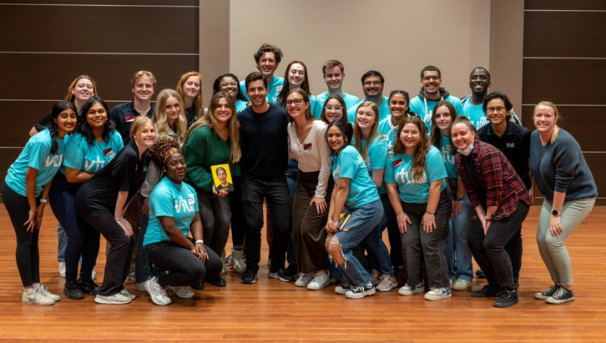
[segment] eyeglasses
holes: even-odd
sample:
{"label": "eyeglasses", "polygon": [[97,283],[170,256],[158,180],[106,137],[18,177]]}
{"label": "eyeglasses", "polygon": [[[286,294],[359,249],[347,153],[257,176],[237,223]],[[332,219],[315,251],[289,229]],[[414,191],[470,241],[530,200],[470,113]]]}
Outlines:
{"label": "eyeglasses", "polygon": [[231,82],[221,82],[220,85],[222,87],[232,86],[236,86],[237,84],[237,82],[233,81]]}
{"label": "eyeglasses", "polygon": [[293,105],[293,104],[297,106],[302,104],[305,101],[302,99],[296,99],[294,100],[288,100],[286,101],[286,105],[289,106]]}
{"label": "eyeglasses", "polygon": [[363,84],[366,86],[373,86],[371,85],[377,86],[382,84],[382,82],[380,81],[365,81]]}
{"label": "eyeglasses", "polygon": [[327,105],[329,106],[326,106],[326,110],[329,111],[340,111],[344,108],[341,106],[336,105],[338,106]]}
{"label": "eyeglasses", "polygon": [[500,106],[496,107],[490,107],[486,108],[486,111],[489,112],[501,112],[505,110],[507,108]]}

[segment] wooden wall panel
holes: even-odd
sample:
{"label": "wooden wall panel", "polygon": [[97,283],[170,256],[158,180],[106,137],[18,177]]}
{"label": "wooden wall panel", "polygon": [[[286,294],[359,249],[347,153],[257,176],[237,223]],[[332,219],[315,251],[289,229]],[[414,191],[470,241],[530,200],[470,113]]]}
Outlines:
{"label": "wooden wall panel", "polygon": [[567,0],[525,0],[525,9],[539,9],[562,10],[606,10],[606,2],[603,0],[573,0],[575,1]]}
{"label": "wooden wall panel", "polygon": [[606,153],[585,153],[584,156],[590,169],[592,173],[598,189],[598,195],[604,198],[604,194],[606,194]]}
{"label": "wooden wall panel", "polygon": [[606,12],[529,12],[525,14],[524,27],[525,31],[524,50],[525,56],[556,57],[562,56],[569,57],[598,57],[606,55]]}
{"label": "wooden wall panel", "polygon": [[2,50],[7,51],[105,52],[114,53],[197,53],[198,39],[198,10],[188,7],[99,7],[77,6],[39,6],[32,10],[33,6],[11,5],[1,6],[0,21],[11,30],[0,30],[0,39],[3,43]]}
{"label": "wooden wall panel", "polygon": [[[557,107],[561,117],[558,123],[563,128],[572,134],[579,143],[584,151],[597,151],[604,150],[604,144],[603,140],[597,139],[603,135],[606,124],[606,106],[560,106]],[[533,115],[534,105],[530,106],[524,106],[522,110],[522,120],[524,125],[531,130],[535,129],[533,121]],[[547,101],[552,99],[543,99]],[[606,155],[603,157],[606,159]]]}
{"label": "wooden wall panel", "polygon": [[558,60],[546,60],[524,59],[523,104],[534,104],[542,100],[548,99],[559,104],[606,104],[606,83],[604,79],[606,72],[606,59],[594,60],[563,59]]}

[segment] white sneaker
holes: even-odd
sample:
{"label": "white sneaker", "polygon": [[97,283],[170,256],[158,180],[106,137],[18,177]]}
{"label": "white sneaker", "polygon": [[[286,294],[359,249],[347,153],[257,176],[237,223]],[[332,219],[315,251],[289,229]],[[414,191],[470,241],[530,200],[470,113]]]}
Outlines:
{"label": "white sneaker", "polygon": [[402,287],[399,289],[398,293],[401,295],[409,296],[410,295],[419,294],[423,292],[424,291],[424,287],[423,283],[419,283],[416,287],[408,286],[410,285],[406,284]]}
{"label": "white sneaker", "polygon": [[120,295],[121,294],[131,299],[132,300],[133,300],[137,297],[135,295],[127,291],[126,288],[124,288],[120,291]]}
{"label": "white sneaker", "polygon": [[380,283],[376,286],[376,290],[382,292],[388,292],[397,287],[398,284],[396,279],[395,276],[390,275],[386,274],[381,275],[381,279]]}
{"label": "white sneaker", "polygon": [[425,293],[424,298],[427,300],[441,300],[446,299],[451,297],[451,293],[450,288],[432,288],[429,292]]}
{"label": "white sneaker", "polygon": [[171,303],[171,299],[168,296],[164,288],[158,284],[156,277],[152,277],[145,282],[145,287],[147,291],[150,295],[152,302],[158,305],[167,305]]}
{"label": "white sneaker", "polygon": [[142,283],[136,283],[136,291],[142,292],[146,292],[145,286],[145,282],[140,282]]}
{"label": "white sneaker", "polygon": [[466,290],[470,288],[472,284],[470,280],[456,279],[452,285],[452,288],[455,290]]}
{"label": "white sneaker", "polygon": [[107,296],[98,294],[95,297],[95,302],[101,304],[111,304],[115,305],[126,304],[130,303],[132,299],[131,298],[126,296],[119,292],[112,295]]}
{"label": "white sneaker", "polygon": [[41,294],[40,290],[32,287],[32,288],[23,289],[22,294],[22,303],[27,304],[45,306],[54,305],[55,301]]}
{"label": "white sneaker", "polygon": [[308,272],[310,273],[300,273],[299,278],[296,280],[295,285],[295,286],[300,287],[307,287],[310,282],[314,277],[314,273],[312,272]]}
{"label": "white sneaker", "polygon": [[34,284],[34,288],[38,290],[40,293],[41,294],[46,297],[53,300],[55,302],[57,302],[61,300],[61,296],[54,294],[49,291],[45,285],[41,284],[37,283],[39,284]]}
{"label": "white sneaker", "polygon": [[191,289],[190,287],[184,286],[169,286],[166,288],[170,290],[178,297],[184,299],[189,299],[194,298],[195,294]]}
{"label": "white sneaker", "polygon": [[58,267],[58,271],[60,276],[64,278],[65,278],[66,274],[66,266],[65,262],[61,262],[60,260]]}
{"label": "white sneaker", "polygon": [[330,284],[330,278],[327,272],[323,271],[319,272],[314,273],[314,278],[307,284],[307,288],[310,290],[320,290],[326,287]]}
{"label": "white sneaker", "polygon": [[234,272],[242,274],[246,269],[246,263],[244,262],[243,255],[243,250],[236,250],[232,249],[232,253],[230,258],[229,260],[229,264]]}

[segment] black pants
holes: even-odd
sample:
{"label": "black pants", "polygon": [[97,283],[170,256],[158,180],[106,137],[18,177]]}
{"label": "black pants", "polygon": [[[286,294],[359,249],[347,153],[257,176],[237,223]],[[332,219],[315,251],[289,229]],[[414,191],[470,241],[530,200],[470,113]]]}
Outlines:
{"label": "black pants", "polygon": [[178,244],[171,241],[165,241],[146,245],[145,250],[150,261],[155,266],[167,271],[169,273],[158,277],[158,282],[162,287],[171,286],[189,286],[209,278],[217,276],[222,270],[222,263],[220,257],[211,249],[205,245],[206,250],[208,254],[208,258],[206,262],[202,263],[199,258],[188,249]]}
{"label": "black pants", "polygon": [[14,229],[17,241],[16,256],[16,260],[23,286],[28,287],[40,281],[39,264],[39,251],[38,247],[39,233],[39,228],[35,228],[31,231],[27,232],[27,226],[23,224],[28,220],[30,207],[27,198],[17,193],[5,184],[2,185],[2,198]]}
{"label": "black pants", "polygon": [[109,251],[107,254],[104,282],[97,293],[104,296],[109,296],[119,292],[124,288],[123,284],[127,277],[130,269],[130,263],[135,241],[134,236],[127,236],[122,228],[116,221],[114,217],[114,209],[110,209],[87,198],[82,186],[76,196],[76,208],[78,215],[103,235],[110,245]]}

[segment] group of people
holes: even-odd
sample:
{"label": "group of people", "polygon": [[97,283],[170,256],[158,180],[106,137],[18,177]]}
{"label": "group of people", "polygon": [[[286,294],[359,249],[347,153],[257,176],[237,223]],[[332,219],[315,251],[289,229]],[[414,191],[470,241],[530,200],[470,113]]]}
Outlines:
{"label": "group of people", "polygon": [[[543,101],[534,107],[534,133],[521,126],[507,95],[489,91],[490,73],[483,67],[474,68],[470,75],[471,96],[459,100],[441,87],[442,72],[433,65],[422,69],[420,92],[412,99],[402,89],[383,96],[384,77],[373,69],[361,76],[364,100],[343,92],[344,64],[334,59],[322,65],[327,91],[316,96],[310,94],[306,65],[300,61],[290,62],[283,78],[273,75],[283,56],[278,47],[264,43],[254,56],[259,71],[250,73],[241,83],[232,73],[216,77],[208,110],[204,109],[201,88],[202,76],[196,72],[183,73],[175,89],[162,89],[151,106],[157,80],[150,71],[138,71],[132,78],[133,101],[109,110],[91,77],[82,74],[70,84],[66,100],[56,103],[51,112],[32,128],[30,140],[8,172],[1,193],[17,237],[17,263],[23,284],[22,303],[50,306],[61,299],[39,282],[38,234],[45,206],[49,202],[65,235],[65,295],[72,300],[92,294],[98,304],[126,304],[136,297],[124,288],[134,254],[137,290],[146,290],[155,304],[170,305],[170,294],[190,299],[207,284],[225,288],[226,264],[241,275],[242,284],[256,283],[261,257],[261,228],[267,227],[269,277],[318,291],[337,281],[336,293],[355,299],[396,289],[398,273],[405,281],[398,293],[405,296],[423,293],[426,300],[448,299],[454,290],[471,289],[473,255],[489,284],[470,293],[472,297],[496,297],[494,307],[510,307],[518,302],[517,290],[522,256],[521,228],[531,202],[531,175],[544,198],[537,236],[540,252],[554,284],[534,297],[556,304],[573,300],[571,263],[564,242],[591,211],[598,190],[578,144],[569,133],[558,127],[559,113],[554,103]],[[98,287],[93,276],[102,233],[108,243],[103,284]],[[232,251],[228,258],[225,249],[231,227]],[[386,228],[391,249],[382,240]],[[213,182],[213,169],[222,179]]]}

